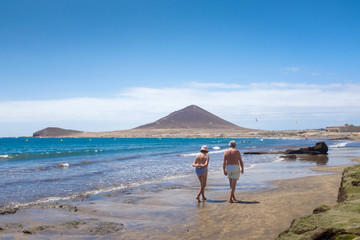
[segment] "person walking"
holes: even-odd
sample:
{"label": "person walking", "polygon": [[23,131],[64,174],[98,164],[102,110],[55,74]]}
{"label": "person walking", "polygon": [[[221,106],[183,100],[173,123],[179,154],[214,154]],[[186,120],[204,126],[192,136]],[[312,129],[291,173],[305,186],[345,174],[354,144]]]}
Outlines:
{"label": "person walking", "polygon": [[209,156],[207,156],[208,151],[209,153],[208,147],[205,145],[201,147],[200,152],[195,158],[193,163],[192,166],[195,167],[196,173],[200,182],[200,190],[196,197],[195,198],[199,201],[197,202],[201,202],[200,197],[201,194],[202,196],[202,200],[205,201],[206,199],[204,192],[205,190],[207,180],[208,168],[209,160]]}
{"label": "person walking", "polygon": [[[230,196],[228,202],[231,203],[237,202],[235,195],[236,183],[240,176],[240,172],[242,175],[244,172],[244,167],[240,152],[236,147],[236,141],[233,140],[229,142],[229,149],[228,149],[224,152],[223,163],[223,169],[224,175],[228,177],[229,181],[230,189]],[[239,166],[240,163],[240,168]],[[241,166],[241,171],[240,169]]]}

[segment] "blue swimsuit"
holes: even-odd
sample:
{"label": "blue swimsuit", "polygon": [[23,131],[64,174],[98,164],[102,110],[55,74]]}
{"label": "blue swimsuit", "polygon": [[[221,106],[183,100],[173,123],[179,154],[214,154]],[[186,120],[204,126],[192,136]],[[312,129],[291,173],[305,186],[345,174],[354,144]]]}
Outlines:
{"label": "blue swimsuit", "polygon": [[204,174],[208,172],[208,166],[206,166],[202,168],[194,168],[196,169],[196,173],[198,176],[202,176]]}

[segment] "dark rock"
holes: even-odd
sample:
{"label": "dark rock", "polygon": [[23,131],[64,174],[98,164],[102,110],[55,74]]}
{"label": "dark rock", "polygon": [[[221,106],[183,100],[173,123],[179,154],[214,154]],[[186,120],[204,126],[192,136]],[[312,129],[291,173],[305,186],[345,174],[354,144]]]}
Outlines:
{"label": "dark rock", "polygon": [[40,226],[28,229],[23,230],[23,233],[26,234],[37,234],[43,231],[51,228],[55,228],[55,226],[53,225],[43,225],[45,226]]}
{"label": "dark rock", "polygon": [[31,231],[27,230],[23,230],[23,233],[26,234],[31,235],[33,233]]}
{"label": "dark rock", "polygon": [[279,152],[273,153],[275,152],[244,152],[243,154],[255,155],[266,154],[275,154]]}
{"label": "dark rock", "polygon": [[325,212],[331,209],[330,207],[326,205],[321,205],[323,206],[318,207],[313,210],[313,214],[317,214]]}
{"label": "dark rock", "polygon": [[279,157],[282,158],[283,158],[287,160],[293,160],[297,159],[297,158],[295,154],[292,154],[288,155],[283,155]]}
{"label": "dark rock", "polygon": [[325,230],[317,234],[314,235],[312,239],[315,240],[329,240],[333,239],[335,240],[336,236],[337,236],[344,233],[345,231],[341,229],[340,229],[328,228],[330,229],[325,229]]}
{"label": "dark rock", "polygon": [[19,208],[6,208],[0,211],[0,215],[4,215],[15,214],[18,209]]}
{"label": "dark rock", "polygon": [[244,152],[244,154],[254,154],[252,155],[259,154],[293,154],[291,155],[298,154],[302,154],[317,155],[321,154],[326,155],[328,151],[328,148],[325,142],[324,141],[320,141],[315,144],[315,146],[311,147],[302,148],[298,149],[295,150],[291,149],[285,151],[269,152]]}
{"label": "dark rock", "polygon": [[319,143],[318,141],[314,147],[301,148],[296,150],[286,150],[285,153],[288,154],[307,154],[314,155],[323,154],[327,154],[328,150],[328,148],[325,142],[324,141],[320,141]]}
{"label": "dark rock", "polygon": [[324,141],[319,141],[321,142],[317,142],[313,149],[315,151],[320,152],[320,154],[327,154],[328,150],[328,147]]}
{"label": "dark rock", "polygon": [[360,181],[353,181],[351,182],[352,186],[359,187],[360,185]]}
{"label": "dark rock", "polygon": [[344,201],[348,198],[347,193],[343,185],[344,179],[342,178],[339,189],[337,198],[337,202],[340,203],[344,202]]}

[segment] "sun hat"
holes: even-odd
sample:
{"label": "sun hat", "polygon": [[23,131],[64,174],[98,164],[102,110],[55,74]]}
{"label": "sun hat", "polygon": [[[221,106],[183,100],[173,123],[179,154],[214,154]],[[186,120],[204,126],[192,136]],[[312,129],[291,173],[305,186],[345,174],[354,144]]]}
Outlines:
{"label": "sun hat", "polygon": [[201,148],[200,153],[202,151],[209,152],[208,147],[205,145],[204,144]]}

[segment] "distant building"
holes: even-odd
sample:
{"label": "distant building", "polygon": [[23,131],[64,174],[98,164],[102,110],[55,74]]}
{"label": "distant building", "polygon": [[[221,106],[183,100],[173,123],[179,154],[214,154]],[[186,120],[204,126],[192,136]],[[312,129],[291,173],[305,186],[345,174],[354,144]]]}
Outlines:
{"label": "distant building", "polygon": [[355,126],[351,124],[351,125],[346,124],[343,126],[328,126],[326,127],[326,131],[331,132],[360,132],[360,126]]}

